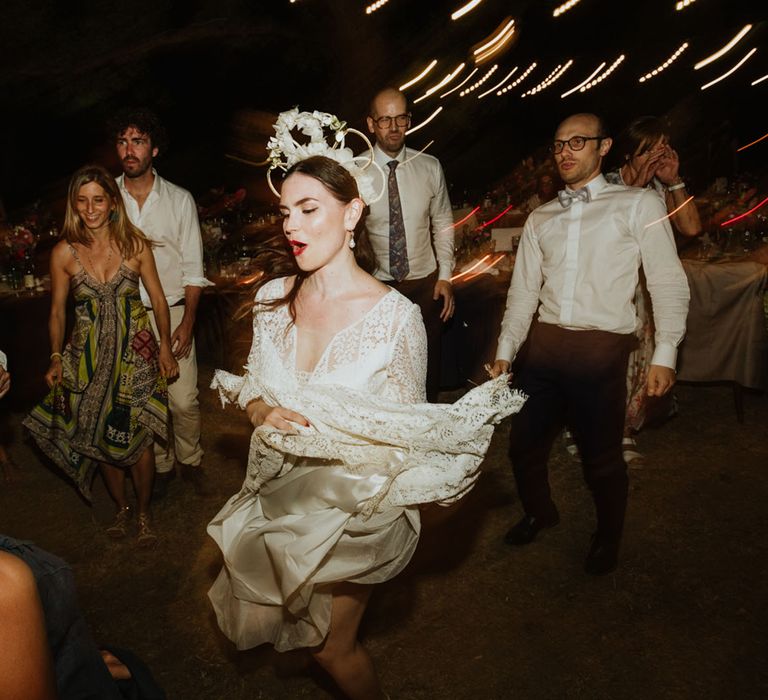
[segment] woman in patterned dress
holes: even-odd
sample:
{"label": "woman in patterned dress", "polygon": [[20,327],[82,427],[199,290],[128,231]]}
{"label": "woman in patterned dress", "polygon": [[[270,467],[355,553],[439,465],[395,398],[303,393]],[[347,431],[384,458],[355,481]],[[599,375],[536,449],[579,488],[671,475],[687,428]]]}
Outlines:
{"label": "woman in patterned dress", "polygon": [[[51,364],[45,376],[50,392],[23,421],[41,448],[76,484],[83,496],[89,500],[92,480],[97,463],[117,509],[116,519],[106,532],[113,538],[125,537],[131,513],[125,494],[125,473],[130,472],[138,500],[138,544],[151,545],[157,539],[150,526],[150,502],[155,468],[152,447],[155,437],[167,440],[167,379],[178,375],[178,366],[170,347],[170,316],[155,265],[150,242],[129,220],[115,179],[102,167],[91,165],[79,169],[70,181],[62,239],[51,252],[51,309],[49,321]],[[144,283],[156,314],[160,336],[159,348],[139,293],[139,279]],[[75,323],[69,342],[63,347],[66,321],[66,301],[70,290],[74,298]]]}

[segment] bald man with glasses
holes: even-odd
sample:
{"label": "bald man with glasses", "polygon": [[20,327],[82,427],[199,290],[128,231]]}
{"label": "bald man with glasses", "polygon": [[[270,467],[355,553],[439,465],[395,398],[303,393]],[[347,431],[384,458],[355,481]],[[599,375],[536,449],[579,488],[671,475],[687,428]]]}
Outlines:
{"label": "bald man with glasses", "polygon": [[575,114],[558,126],[551,148],[560,177],[566,185],[557,198],[534,210],[526,221],[515,263],[492,374],[506,372],[526,341],[513,384],[530,397],[521,412],[512,419],[509,454],[525,516],[505,535],[507,544],[519,546],[531,543],[541,530],[557,525],[560,517],[550,492],[546,463],[553,443],[565,424],[572,429],[581,456],[584,476],[594,499],[597,523],[585,563],[585,572],[599,576],[616,569],[626,510],[628,487],[627,469],[621,452],[625,406],[627,359],[635,341],[636,314],[633,302],[641,264],[644,268],[656,321],[656,348],[649,374],[647,391],[650,396],[666,395],[674,383],[677,348],[684,335],[689,296],[686,278],[679,260],[665,208],[658,195],[644,189],[609,184],[602,174],[602,163],[612,144],[601,119],[593,114]]}
{"label": "bald man with glasses", "polygon": [[371,205],[366,225],[378,264],[375,276],[399,291],[420,307],[425,325],[428,345],[427,397],[430,402],[436,401],[440,382],[440,341],[443,323],[453,317],[455,306],[451,277],[455,263],[453,217],[445,178],[441,164],[434,156],[409,149],[405,146],[405,136],[412,120],[404,94],[392,87],[379,92],[372,100],[367,125],[376,142],[373,151],[373,158],[383,171],[386,180],[383,196]]}

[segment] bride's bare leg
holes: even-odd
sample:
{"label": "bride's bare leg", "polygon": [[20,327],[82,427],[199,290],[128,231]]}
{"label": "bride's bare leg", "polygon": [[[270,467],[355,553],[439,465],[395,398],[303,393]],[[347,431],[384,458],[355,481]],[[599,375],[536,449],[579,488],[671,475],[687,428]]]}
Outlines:
{"label": "bride's bare leg", "polygon": [[313,649],[312,654],[318,662],[330,675],[350,700],[382,700],[386,697],[382,690],[371,659],[368,653],[357,638],[358,629],[371,592],[371,587],[349,583],[341,583],[334,589],[333,596],[330,630],[323,644]]}

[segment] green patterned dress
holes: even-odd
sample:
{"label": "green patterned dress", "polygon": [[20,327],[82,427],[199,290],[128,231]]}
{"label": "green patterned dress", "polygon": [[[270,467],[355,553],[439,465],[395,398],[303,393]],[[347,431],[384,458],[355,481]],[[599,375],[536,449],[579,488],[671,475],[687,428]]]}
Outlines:
{"label": "green patterned dress", "polygon": [[157,437],[167,443],[168,408],[166,380],[160,376],[158,345],[139,293],[139,275],[122,262],[115,276],[107,282],[100,282],[86,272],[75,251],[70,249],[80,265],[80,271],[72,277],[71,288],[75,302],[75,325],[69,342],[63,352],[62,379],[26,417],[24,423],[44,453],[73,480],[84,497],[89,500],[93,475],[99,461],[128,470]]}

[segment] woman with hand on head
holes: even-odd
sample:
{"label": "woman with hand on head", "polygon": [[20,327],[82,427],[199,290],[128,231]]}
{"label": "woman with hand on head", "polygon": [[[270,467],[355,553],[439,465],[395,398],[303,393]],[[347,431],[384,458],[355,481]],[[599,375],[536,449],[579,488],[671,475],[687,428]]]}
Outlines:
{"label": "woman with hand on head", "polygon": [[298,151],[288,132],[294,126],[314,138],[308,152],[328,154],[282,161],[287,171],[279,196],[285,237],[284,264],[264,266],[252,307],[254,336],[245,375],[239,378],[217,370],[213,384],[224,400],[236,401],[254,424],[246,480],[207,528],[223,552],[225,565],[209,594],[221,629],[241,650],[269,642],[279,651],[306,647],[349,698],[379,700],[384,697],[370,657],[356,636],[373,584],[391,579],[405,567],[416,546],[420,530],[419,503],[453,502],[472,487],[496,422],[521,406],[524,399],[511,393],[504,377],[481,386],[453,405],[426,403],[426,334],[418,306],[373,277],[374,258],[364,223],[366,205],[375,193],[364,168],[321,141],[322,126],[344,128],[331,114],[288,112],[280,116],[270,148],[273,161]]}
{"label": "woman with hand on head", "polygon": [[[45,378],[51,392],[29,413],[24,422],[43,451],[75,482],[83,496],[89,499],[93,473],[98,463],[110,494],[117,506],[117,516],[106,533],[115,539],[126,536],[130,513],[125,491],[125,474],[130,471],[138,499],[138,543],[147,546],[157,539],[150,526],[150,504],[154,471],[153,441],[157,438],[167,441],[167,380],[178,375],[178,365],[171,351],[169,311],[156,270],[151,242],[129,221],[115,179],[101,166],[91,165],[79,169],[70,180],[62,239],[51,251],[51,309],[49,323],[51,362]],[[158,320],[160,339],[159,346],[139,294],[140,279],[146,287]],[[64,346],[67,297],[71,290],[75,305],[75,323],[69,342]]]}
{"label": "woman with hand on head", "polygon": [[[625,129],[615,142],[613,150],[619,160],[620,166],[605,175],[606,179],[613,184],[652,188],[664,200],[674,231],[685,237],[695,237],[701,233],[702,226],[698,210],[679,172],[679,156],[670,144],[669,133],[663,122],[655,117],[647,116],[635,119]],[[655,387],[648,386],[648,371],[654,351],[654,329],[650,301],[643,274],[634,299],[640,324],[637,332],[638,348],[630,355],[627,380],[627,407],[623,442],[625,462],[640,465],[644,457],[638,450],[635,437],[646,420],[648,399],[657,395]]]}

